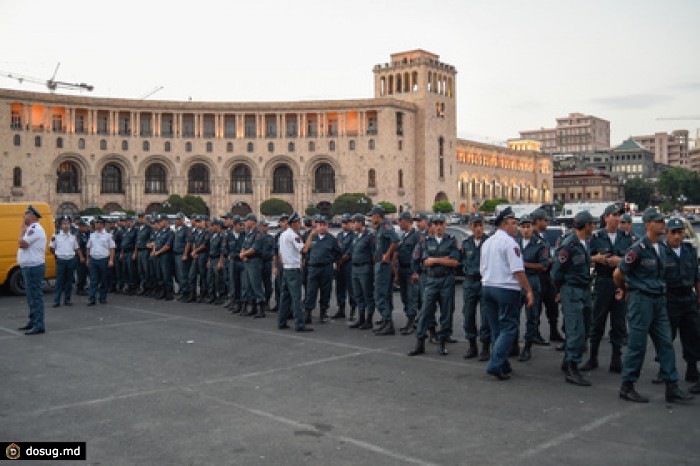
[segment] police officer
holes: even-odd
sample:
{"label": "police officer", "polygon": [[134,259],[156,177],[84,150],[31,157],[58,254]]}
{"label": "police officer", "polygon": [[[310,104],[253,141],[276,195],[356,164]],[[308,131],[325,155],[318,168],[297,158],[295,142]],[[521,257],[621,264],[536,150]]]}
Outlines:
{"label": "police officer", "polygon": [[[415,249],[414,251],[414,259],[412,262],[412,281],[418,284],[418,303],[417,312],[418,310],[417,320],[420,320],[420,315],[423,308],[422,304],[424,292],[426,275],[420,260],[415,260]],[[427,237],[434,234],[435,227],[432,221],[432,217],[422,213],[418,215],[418,242],[417,247],[425,241]],[[429,342],[436,345],[438,342],[436,331],[436,322],[434,316],[428,324]]]}
{"label": "police officer", "polygon": [[121,252],[118,258],[117,265],[121,270],[120,275],[121,281],[120,286],[125,294],[133,295],[138,285],[137,278],[137,271],[135,268],[137,256],[134,250],[136,245],[136,237],[138,232],[133,224],[133,217],[127,216],[124,222],[124,227],[121,238]]}
{"label": "police officer", "polygon": [[224,259],[227,252],[222,231],[224,224],[222,220],[217,218],[212,221],[211,234],[209,240],[209,255],[207,263],[208,304],[223,304],[224,287],[223,282]]}
{"label": "police officer", "polygon": [[[87,296],[86,288],[87,284],[88,270],[85,261],[82,261],[77,264],[76,274],[77,278],[76,287],[76,295],[81,296]],[[83,258],[87,259],[87,244],[90,234],[89,226],[85,221],[81,220],[77,222],[78,230],[76,235]]]}
{"label": "police officer", "polygon": [[245,276],[244,263],[239,254],[243,248],[245,238],[244,229],[244,222],[237,214],[233,219],[233,229],[228,234],[226,240],[226,246],[230,261],[229,276],[227,277],[228,283],[229,302],[227,308],[233,313],[241,313],[245,304]]}
{"label": "police officer", "polygon": [[620,228],[632,235],[633,235],[632,226],[632,218],[630,214],[626,213],[621,216],[620,221]]}
{"label": "police officer", "polygon": [[89,291],[88,306],[94,306],[96,303],[96,298],[98,283],[100,287],[99,303],[105,304],[109,285],[109,280],[108,269],[114,267],[115,244],[111,233],[105,231],[105,220],[99,216],[95,221],[96,231],[90,235],[87,246],[87,255],[86,264],[88,267],[90,275],[90,284]]}
{"label": "police officer", "polygon": [[540,298],[541,286],[540,274],[549,268],[549,248],[547,244],[534,234],[534,230],[532,226],[533,220],[529,215],[524,215],[519,219],[520,233],[517,241],[521,251],[526,276],[534,295],[534,302],[532,306],[528,306],[524,295],[523,303],[525,307],[526,321],[526,331],[524,336],[525,344],[518,360],[524,362],[530,360],[531,356],[532,346],[537,339],[540,321],[539,317],[541,297]]}
{"label": "police officer", "polygon": [[598,367],[598,353],[600,343],[605,331],[608,315],[610,315],[610,342],[612,346],[612,353],[609,370],[611,372],[620,373],[622,369],[621,350],[626,337],[625,312],[625,301],[615,298],[617,287],[612,278],[614,270],[633,242],[630,234],[619,228],[619,222],[622,211],[617,205],[612,204],[605,209],[603,216],[605,227],[594,231],[589,242],[595,274],[594,292],[593,319],[590,331],[590,352],[589,359],[581,369],[585,371],[589,371]]}
{"label": "police officer", "polygon": [[[536,209],[531,215],[533,222],[533,227],[535,235],[545,244],[548,251],[550,251],[549,258],[549,263],[546,271],[540,273],[540,306],[538,312],[541,316],[542,307],[544,306],[550,329],[550,341],[555,342],[563,342],[564,340],[558,329],[558,323],[559,307],[555,300],[556,293],[551,276],[551,268],[553,263],[553,259],[551,253],[555,245],[550,244],[546,236],[546,231],[550,221],[548,214],[542,209]],[[533,342],[536,345],[546,346],[549,344],[541,335],[538,328],[537,336]]]}
{"label": "police officer", "polygon": [[158,280],[159,292],[155,298],[169,301],[174,299],[173,292],[173,277],[172,272],[174,233],[170,227],[167,215],[161,215],[160,220],[160,228],[156,234],[154,240],[154,250],[152,254],[156,261],[158,269]]}
{"label": "police officer", "polygon": [[291,308],[293,314],[296,332],[306,332],[313,331],[313,328],[306,326],[301,297],[302,287],[302,277],[301,273],[302,259],[301,252],[305,245],[300,236],[301,219],[295,211],[289,218],[289,227],[280,235],[279,250],[279,258],[284,271],[281,275],[282,282],[278,317],[278,329],[288,329],[287,318]]}
{"label": "police officer", "polygon": [[[312,217],[305,217],[303,221],[304,226],[300,233],[302,240],[305,245],[309,236],[315,227],[315,223]],[[307,265],[308,259],[307,255],[302,251],[302,276],[303,296],[304,302],[306,299],[308,280],[308,269]]]}
{"label": "police officer", "polygon": [[261,274],[266,310],[270,309],[269,303],[273,293],[272,282],[272,272],[273,258],[275,254],[275,237],[269,234],[269,223],[264,219],[260,221],[260,230],[262,234],[261,241],[261,247],[260,254],[262,263]]}
{"label": "police officer", "polygon": [[358,308],[358,319],[349,328],[372,329],[372,320],[375,310],[374,287],[373,255],[376,247],[374,234],[366,228],[364,214],[356,214],[352,217],[355,233],[349,253],[352,269],[353,291]]}
{"label": "police officer", "polygon": [[39,213],[33,206],[29,205],[25,213],[23,222],[20,229],[20,236],[18,242],[17,260],[21,268],[24,281],[26,294],[29,307],[29,320],[27,324],[19,329],[27,335],[41,334],[45,333],[44,308],[44,300],[42,286],[46,268],[45,260],[46,248],[46,236],[43,228],[38,221],[41,217]]}
{"label": "police officer", "polygon": [[394,283],[399,286],[401,299],[403,306],[404,313],[407,319],[406,325],[399,329],[401,334],[406,335],[413,333],[417,316],[418,292],[418,282],[414,283],[412,279],[412,266],[413,254],[415,247],[418,242],[418,233],[413,227],[413,218],[409,211],[403,211],[399,217],[399,225],[401,232],[399,236],[400,240],[398,245],[393,255]]}
{"label": "police officer", "polygon": [[320,322],[325,323],[328,319],[327,311],[330,306],[330,300],[332,288],[333,267],[335,262],[340,259],[341,251],[336,238],[328,232],[328,222],[325,216],[319,215],[316,219],[316,228],[308,235],[303,251],[307,255],[308,279],[308,286],[306,299],[304,303],[306,323],[311,323],[311,315],[316,303],[317,296],[319,296],[320,316]]}
{"label": "police officer", "polygon": [[182,301],[186,303],[193,302],[203,303],[206,299],[207,291],[207,269],[209,241],[210,231],[205,228],[205,224],[203,216],[199,215],[194,218],[194,229],[192,233],[191,240],[190,254],[191,260],[190,269],[188,274],[190,297]]}
{"label": "police officer", "polygon": [[288,227],[289,214],[282,214],[279,219],[279,231],[274,235],[275,243],[275,249],[272,263],[274,280],[275,307],[269,309],[272,312],[277,312],[279,307],[282,282],[282,276],[284,269],[281,262],[279,252],[279,241],[282,234]]}
{"label": "police officer", "polygon": [[484,231],[484,217],[479,213],[472,213],[469,219],[469,225],[472,235],[463,240],[461,247],[461,260],[465,278],[463,284],[463,328],[465,337],[469,342],[469,347],[463,358],[468,359],[476,357],[478,353],[477,342],[477,334],[476,315],[477,305],[480,309],[480,323],[478,336],[482,344],[482,350],[479,356],[479,361],[487,361],[490,356],[490,348],[491,338],[488,323],[483,312],[483,308],[480,304],[482,295],[482,288],[480,268],[481,247],[488,238]]}
{"label": "police officer", "polygon": [[262,261],[261,254],[263,234],[257,225],[257,217],[252,213],[248,213],[245,218],[245,234],[243,246],[239,256],[244,261],[245,293],[245,299],[248,303],[246,311],[240,313],[241,316],[254,316],[260,318],[265,317],[265,313],[267,309],[261,278],[262,274]]}
{"label": "police officer", "polygon": [[370,212],[372,225],[375,230],[376,240],[376,246],[374,255],[375,291],[375,300],[377,308],[382,318],[382,322],[375,332],[379,336],[395,334],[392,316],[393,303],[392,302],[393,288],[391,258],[399,243],[399,239],[390,220],[385,218],[385,209],[379,204],[373,207]]}
{"label": "police officer", "polygon": [[355,235],[353,229],[350,214],[344,213],[341,218],[342,231],[338,234],[337,241],[342,255],[336,264],[336,294],[338,309],[336,313],[331,318],[333,319],[346,318],[345,307],[346,309],[346,300],[350,305],[350,320],[354,320],[356,309],[356,303],[352,287],[352,268],[349,251],[351,247]]}
{"label": "police officer", "polygon": [[56,279],[53,308],[58,308],[61,304],[61,300],[62,294],[64,299],[64,305],[68,306],[72,306],[71,299],[72,287],[78,260],[84,262],[85,260],[82,254],[76,236],[70,232],[71,223],[70,217],[64,216],[60,220],[60,230],[52,236],[49,247],[56,259]]}
{"label": "police officer", "polygon": [[190,258],[190,250],[192,242],[192,229],[185,224],[185,213],[179,212],[176,217],[175,226],[175,230],[173,235],[172,252],[172,256],[175,267],[175,276],[179,286],[179,296],[178,301],[184,301],[191,295],[189,280]]}
{"label": "police officer", "polygon": [[[621,290],[619,295],[627,294],[627,316],[629,335],[628,350],[623,360],[622,381],[619,396],[625,400],[645,403],[650,401],[635,391],[634,384],[641,373],[647,346],[647,335],[650,335],[656,351],[662,377],[666,384],[666,402],[689,401],[693,396],[682,391],[679,386],[669,318],[666,308],[666,287],[664,281],[664,264],[660,256],[663,246],[659,240],[665,229],[664,216],[654,208],[647,208],[642,217],[646,231],[646,236],[636,242],[627,252],[614,273],[614,281]],[[567,346],[569,328],[567,324]]]}
{"label": "police officer", "polygon": [[587,329],[589,328],[592,310],[590,285],[591,281],[590,267],[591,259],[596,261],[604,255],[596,253],[594,260],[590,254],[588,247],[588,239],[592,233],[596,220],[587,210],[577,214],[574,219],[574,233],[566,237],[559,248],[557,254],[557,258],[553,265],[552,274],[555,285],[560,297],[566,332],[566,341],[564,363],[562,367],[566,374],[565,378],[566,382],[581,386],[591,386],[590,381],[583,377],[578,368],[585,343]]}
{"label": "police officer", "polygon": [[121,268],[120,259],[122,250],[121,248],[121,244],[124,232],[125,217],[120,217],[116,220],[110,220],[110,231],[115,242],[115,266],[108,270],[110,277],[110,291],[116,294],[120,294],[123,284],[123,278],[121,272]]}
{"label": "police officer", "polygon": [[148,296],[150,297],[157,298],[161,295],[161,291],[158,286],[160,279],[160,268],[156,257],[153,253],[155,250],[155,241],[158,231],[160,231],[160,215],[154,212],[151,217],[150,221],[151,229],[151,233],[148,242],[149,253],[148,260],[148,275],[151,281],[151,287]]}
{"label": "police officer", "polygon": [[[671,328],[672,341],[679,332],[683,351],[683,357],[687,364],[685,376],[685,380],[689,382],[698,382],[698,375],[697,362],[700,357],[700,317],[698,313],[698,304],[700,293],[700,272],[697,262],[697,253],[693,246],[683,241],[685,228],[683,220],[678,218],[672,218],[667,223],[666,241],[662,243],[660,250],[660,256],[664,266],[664,272],[663,276],[667,287],[667,311]],[[692,393],[700,393],[700,383],[688,390]],[[660,372],[654,382],[663,383]]]}
{"label": "police officer", "polygon": [[454,300],[455,280],[454,269],[459,266],[460,254],[459,247],[455,238],[445,233],[445,216],[438,215],[433,218],[436,231],[415,249],[415,255],[425,269],[426,279],[423,307],[418,327],[416,347],[408,353],[410,357],[425,353],[425,340],[427,336],[428,324],[434,317],[438,302],[440,307],[439,354],[447,355],[446,343],[452,332],[452,315],[454,308]]}
{"label": "police officer", "polygon": [[148,244],[152,235],[152,226],[147,222],[146,213],[140,210],[137,214],[137,218],[135,250],[137,254],[137,267],[140,286],[139,295],[145,295],[151,292],[153,285],[149,267],[149,259],[151,251]]}

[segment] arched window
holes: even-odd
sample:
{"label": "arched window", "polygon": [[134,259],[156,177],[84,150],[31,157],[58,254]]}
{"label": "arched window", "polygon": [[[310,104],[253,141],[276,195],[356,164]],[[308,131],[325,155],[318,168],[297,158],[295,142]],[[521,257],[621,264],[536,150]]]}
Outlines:
{"label": "arched window", "polygon": [[168,192],[167,187],[167,177],[165,168],[162,164],[154,163],[147,167],[145,175],[146,180],[145,187],[145,194],[163,194]]}
{"label": "arched window", "polygon": [[100,148],[100,150],[106,150],[107,148],[107,144],[106,140],[102,139],[99,144]]}
{"label": "arched window", "polygon": [[192,143],[190,142],[186,142],[185,147],[185,151],[187,152],[191,152],[192,150]]}
{"label": "arched window", "polygon": [[267,146],[268,152],[272,153],[273,151],[274,153],[274,143],[270,142],[269,142]]}
{"label": "arched window", "polygon": [[439,159],[438,164],[438,174],[440,179],[444,179],[444,138],[440,137],[438,140],[439,147],[438,154]]}
{"label": "arched window", "polygon": [[80,138],[78,141],[78,148],[81,149],[85,149],[85,140],[84,138]]}
{"label": "arched window", "polygon": [[356,144],[354,140],[350,140],[349,143],[349,149],[350,151],[354,151],[356,147]]}
{"label": "arched window", "polygon": [[193,194],[210,194],[209,171],[207,166],[201,163],[197,163],[190,168],[188,174],[188,193]]}
{"label": "arched window", "polygon": [[399,189],[403,189],[404,185],[403,184],[403,171],[404,170],[400,169],[398,171],[398,187]]}
{"label": "arched window", "polygon": [[123,193],[122,184],[122,173],[120,168],[116,164],[110,163],[103,168],[101,176],[101,193],[108,194]]}
{"label": "arched window", "polygon": [[231,173],[231,185],[230,192],[234,194],[252,194],[252,177],[250,167],[241,163],[234,166]]}
{"label": "arched window", "polygon": [[121,149],[124,151],[128,150],[128,141],[124,140],[121,143]]}
{"label": "arched window", "polygon": [[247,152],[251,153],[252,152],[254,151],[254,144],[252,142],[248,142],[247,145]]}
{"label": "arched window", "polygon": [[22,171],[20,167],[14,167],[13,172],[13,187],[21,187],[22,185]]}
{"label": "arched window", "polygon": [[207,142],[206,145],[206,152],[210,153],[213,152],[213,143],[211,142]]}
{"label": "arched window", "polygon": [[336,147],[336,145],[335,141],[330,141],[329,144],[329,151],[335,151]]}
{"label": "arched window", "polygon": [[143,144],[143,151],[146,152],[150,151],[150,145],[149,141],[144,141]]}
{"label": "arched window", "polygon": [[232,153],[233,151],[233,143],[229,142],[227,144],[227,151],[228,153]]}
{"label": "arched window", "polygon": [[41,147],[41,136],[35,136],[35,147]]}
{"label": "arched window", "polygon": [[315,150],[315,142],[311,141],[310,143],[309,141],[309,152],[314,152]]}
{"label": "arched window", "polygon": [[290,142],[288,145],[288,152],[294,152],[295,150],[295,144],[294,142]]}
{"label": "arched window", "polygon": [[368,188],[376,188],[376,172],[373,168],[368,171]]}
{"label": "arched window", "polygon": [[293,175],[292,171],[288,165],[282,164],[275,168],[273,175],[273,193],[286,194],[290,194],[294,192],[293,185]]}
{"label": "arched window", "polygon": [[14,146],[20,146],[21,144],[21,139],[20,135],[16,134],[13,138]]}
{"label": "arched window", "polygon": [[374,139],[370,139],[368,143],[369,150],[374,150],[375,148],[375,143]]}
{"label": "arched window", "polygon": [[63,162],[59,167],[57,171],[57,193],[80,193],[79,174],[78,168],[73,162]]}
{"label": "arched window", "polygon": [[56,148],[63,148],[63,139],[62,137],[58,137],[56,140]]}
{"label": "arched window", "polygon": [[327,163],[322,163],[315,169],[314,191],[317,193],[335,193],[335,172],[332,166]]}
{"label": "arched window", "polygon": [[166,141],[164,145],[164,151],[166,152],[170,152],[171,150],[171,143],[168,141]]}

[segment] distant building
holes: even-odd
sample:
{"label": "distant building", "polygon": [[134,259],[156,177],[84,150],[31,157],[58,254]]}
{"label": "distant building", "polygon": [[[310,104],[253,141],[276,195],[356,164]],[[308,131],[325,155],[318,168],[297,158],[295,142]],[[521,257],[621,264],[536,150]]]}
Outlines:
{"label": "distant building", "polygon": [[542,128],[538,130],[532,130],[520,131],[520,138],[524,140],[532,140],[539,141],[542,145],[542,152],[549,154],[581,153],[610,148],[610,122],[601,118],[580,113],[572,113],[566,117],[556,118],[556,128]]}
{"label": "distant building", "polygon": [[650,180],[655,180],[663,169],[662,164],[655,163],[654,158],[654,154],[632,138],[630,138],[611,150],[609,158],[610,168],[610,172],[614,175],[618,175],[624,180],[631,178],[644,178]]}
{"label": "distant building", "polygon": [[639,143],[653,153],[655,162],[666,165],[690,169],[691,165],[689,150],[689,130],[675,130],[670,134],[663,132],[658,132],[653,135],[637,136],[630,137]]}
{"label": "distant building", "polygon": [[615,202],[624,200],[624,183],[620,178],[602,170],[594,169],[578,170],[554,171],[554,201],[563,203],[568,202]]}

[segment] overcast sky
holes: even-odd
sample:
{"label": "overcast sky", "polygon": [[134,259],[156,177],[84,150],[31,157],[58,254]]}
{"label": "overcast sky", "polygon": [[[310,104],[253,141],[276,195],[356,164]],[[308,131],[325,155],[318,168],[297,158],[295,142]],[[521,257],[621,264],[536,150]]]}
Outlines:
{"label": "overcast sky", "polygon": [[[518,135],[519,130],[554,126],[556,118],[577,110],[611,120],[613,146],[632,135],[688,128],[694,138],[700,120],[656,121],[658,117],[700,116],[700,0],[598,0],[576,1],[514,0],[450,1],[378,0],[332,1],[309,0],[189,1],[124,0],[116,1],[0,1],[0,69],[48,79],[60,60],[59,80],[94,84],[94,96],[138,98],[158,86],[165,87],[150,99],[233,101],[284,101],[372,97],[374,64],[388,62],[390,53],[417,48],[429,50],[457,68],[458,136],[496,143]],[[0,87],[38,91],[42,87],[0,77]]]}

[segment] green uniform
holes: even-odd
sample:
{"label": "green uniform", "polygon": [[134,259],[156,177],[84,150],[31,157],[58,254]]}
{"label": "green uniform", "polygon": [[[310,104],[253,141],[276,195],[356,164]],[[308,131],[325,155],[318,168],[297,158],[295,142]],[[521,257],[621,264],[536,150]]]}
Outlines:
{"label": "green uniform", "polygon": [[392,298],[393,291],[392,268],[390,259],[387,263],[382,262],[383,255],[387,253],[392,243],[398,243],[399,239],[390,220],[385,218],[376,229],[376,243],[374,257],[375,295],[375,302],[378,310],[384,320],[387,321],[391,320],[393,307]]}
{"label": "green uniform", "polygon": [[482,308],[480,304],[482,295],[482,286],[480,268],[481,247],[488,238],[488,236],[484,235],[478,245],[473,235],[462,241],[462,253],[461,258],[462,266],[465,277],[463,284],[463,327],[465,338],[469,340],[477,337],[476,315],[477,305],[480,309],[480,325],[478,331],[480,342],[488,344],[491,340],[490,329]]}
{"label": "green uniform", "polygon": [[[536,340],[539,334],[540,317],[539,319],[541,299],[541,283],[540,272],[526,267],[525,272],[534,296],[534,304],[530,307],[526,306],[527,301],[523,291],[523,301],[525,305],[526,321],[526,329],[524,337],[526,342],[532,342]],[[524,264],[539,264],[546,267],[549,265],[549,246],[537,236],[534,234],[525,246],[523,238],[519,236],[517,241],[521,249]]]}

